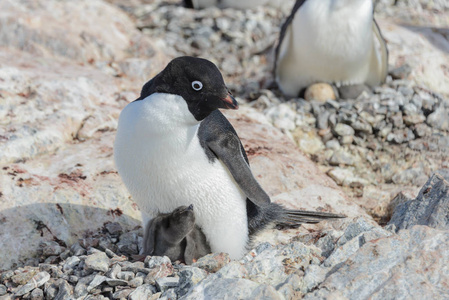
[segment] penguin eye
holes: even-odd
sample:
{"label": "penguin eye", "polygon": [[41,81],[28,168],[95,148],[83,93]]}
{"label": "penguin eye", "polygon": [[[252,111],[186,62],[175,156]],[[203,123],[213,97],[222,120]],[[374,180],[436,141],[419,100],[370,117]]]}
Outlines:
{"label": "penguin eye", "polygon": [[192,88],[196,91],[200,91],[203,87],[203,86],[202,82],[198,81],[193,81],[192,84]]}

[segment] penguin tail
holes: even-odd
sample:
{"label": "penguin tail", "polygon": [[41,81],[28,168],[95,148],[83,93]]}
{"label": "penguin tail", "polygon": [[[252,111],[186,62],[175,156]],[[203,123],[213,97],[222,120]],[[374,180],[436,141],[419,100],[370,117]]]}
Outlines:
{"label": "penguin tail", "polygon": [[345,215],[314,211],[296,210],[285,209],[282,205],[272,202],[268,205],[264,207],[259,207],[247,199],[248,227],[250,236],[254,235],[261,230],[268,227],[270,224],[279,229],[292,228],[296,228],[305,223],[311,224],[315,224],[321,221],[326,220],[346,218]]}
{"label": "penguin tail", "polygon": [[346,218],[346,216],[344,215],[330,213],[313,211],[296,210],[292,210],[286,209],[279,205],[280,210],[277,217],[275,221],[276,225],[285,226],[292,226],[299,225],[304,223],[313,224],[319,223],[321,221],[331,219],[337,219]]}

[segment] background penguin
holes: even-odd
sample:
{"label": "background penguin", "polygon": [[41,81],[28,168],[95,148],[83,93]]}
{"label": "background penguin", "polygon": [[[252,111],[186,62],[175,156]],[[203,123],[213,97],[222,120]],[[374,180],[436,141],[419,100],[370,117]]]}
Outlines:
{"label": "background penguin", "polygon": [[181,206],[175,209],[172,213],[164,214],[160,214],[149,221],[146,227],[143,243],[144,249],[142,253],[144,257],[148,255],[157,256],[168,256],[172,262],[179,260],[183,261],[187,264],[192,264],[195,260],[212,252],[203,233],[197,225],[196,227],[193,205],[189,206]]}
{"label": "background penguin", "polygon": [[144,85],[139,98],[126,106],[120,114],[114,149],[114,156],[117,168],[121,177],[141,211],[144,226],[160,213],[169,213],[179,206],[193,204],[195,208],[196,223],[204,233],[213,252],[228,252],[233,259],[241,258],[246,251],[249,236],[275,222],[283,224],[292,225],[304,222],[315,223],[322,219],[343,217],[338,215],[314,212],[289,211],[272,202],[251,173],[245,151],[234,129],[227,119],[219,112],[218,108],[236,109],[239,105],[229,92],[217,67],[208,60],[191,57],[180,57],[171,61],[165,69]]}
{"label": "background penguin", "polygon": [[334,83],[339,88],[340,98],[356,98],[362,91],[365,85],[372,87],[383,83],[386,79],[388,68],[388,54],[385,42],[382,37],[378,26],[373,17],[373,0],[297,0],[290,15],[282,26],[279,43],[276,49],[275,58],[275,77],[281,91],[286,95],[295,97],[308,86],[317,82]]}

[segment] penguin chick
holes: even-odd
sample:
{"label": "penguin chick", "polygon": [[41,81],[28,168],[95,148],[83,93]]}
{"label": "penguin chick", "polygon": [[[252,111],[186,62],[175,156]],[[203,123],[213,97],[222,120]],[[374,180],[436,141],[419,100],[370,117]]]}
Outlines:
{"label": "penguin chick", "polygon": [[177,208],[171,213],[161,214],[149,221],[146,227],[143,243],[143,256],[151,255],[158,256],[168,256],[173,261],[179,260],[183,261],[187,264],[191,264],[199,258],[212,252],[203,233],[195,223],[195,217],[193,209],[193,204],[189,206],[181,206]]}

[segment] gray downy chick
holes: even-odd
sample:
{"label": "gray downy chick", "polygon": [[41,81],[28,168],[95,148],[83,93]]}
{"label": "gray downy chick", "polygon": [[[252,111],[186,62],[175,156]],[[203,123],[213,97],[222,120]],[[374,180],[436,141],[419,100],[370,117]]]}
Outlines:
{"label": "gray downy chick", "polygon": [[193,209],[193,204],[189,206],[180,206],[170,213],[164,214],[160,214],[148,222],[143,243],[143,255],[162,256],[167,256],[173,261],[179,260],[183,261],[187,264],[191,264],[197,259],[212,252],[208,244],[205,236],[199,227],[195,223],[195,217]]}

